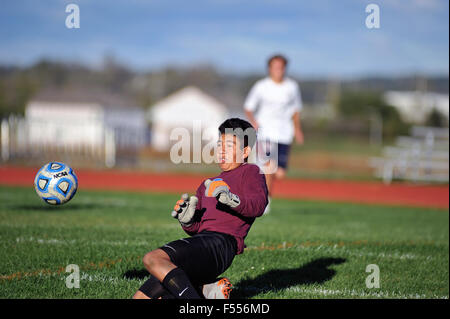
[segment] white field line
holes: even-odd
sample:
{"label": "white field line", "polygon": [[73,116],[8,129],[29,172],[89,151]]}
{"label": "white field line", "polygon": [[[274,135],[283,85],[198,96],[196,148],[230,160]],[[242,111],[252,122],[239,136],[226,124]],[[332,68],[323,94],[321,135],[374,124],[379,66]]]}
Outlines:
{"label": "white field line", "polygon": [[[114,285],[119,284],[122,282],[137,281],[143,284],[146,279],[134,279],[108,276],[101,274],[90,274],[86,272],[80,272],[80,281],[95,282],[109,283]],[[49,278],[51,277],[58,278],[65,281],[70,274],[62,272],[64,273],[40,273],[36,275],[29,276],[25,276],[22,278],[32,277]]]}
{"label": "white field line", "polygon": [[[440,296],[435,294],[428,296],[424,294],[416,293],[404,293],[392,291],[374,290],[373,292],[369,292],[361,290],[349,289],[336,289],[314,288],[308,287],[295,286],[284,289],[284,291],[298,293],[300,298],[304,297],[304,294],[308,294],[319,295],[326,297],[340,296],[344,298],[377,298],[410,299],[449,299],[449,296]],[[252,292],[259,291],[270,291],[270,287],[265,287],[259,288],[250,286],[248,287],[239,287],[240,290]]]}
{"label": "white field line", "polygon": [[[116,277],[107,276],[100,274],[89,274],[84,272],[80,274],[80,282],[83,281],[96,282],[109,283],[115,285],[120,283],[121,282],[133,281],[133,279]],[[134,279],[142,283],[147,279]],[[61,274],[62,277],[61,280],[65,280],[66,278],[67,277]]]}
{"label": "white field line", "polygon": [[[326,297],[337,297],[341,296],[343,298],[380,298],[384,299],[388,298],[399,299],[449,299],[449,296],[440,296],[434,294],[430,296],[418,293],[407,294],[399,292],[378,290],[370,292],[352,289],[336,289],[314,288],[310,288],[298,286],[293,286],[285,289],[283,291],[298,293],[300,298],[305,297],[305,294],[311,295],[320,295]],[[147,279],[132,279],[108,276],[101,274],[89,274],[83,271],[80,275],[80,282],[86,281],[89,282],[97,282],[115,285],[125,282],[136,280],[142,284]],[[248,286],[246,287],[239,287],[240,290],[251,292],[260,291],[270,291],[271,287],[267,286],[267,287],[258,288],[253,286]],[[60,280],[66,280],[67,274],[62,273],[60,274],[40,274],[39,277],[60,277]]]}
{"label": "white field line", "polygon": [[145,241],[127,241],[129,240],[121,241],[91,241],[87,240],[83,241],[78,241],[74,239],[72,240],[65,240],[48,238],[42,239],[44,238],[36,238],[31,236],[29,237],[20,237],[16,238],[15,243],[36,243],[46,245],[68,245],[81,244],[96,245],[119,246],[148,246],[153,244]]}
{"label": "white field line", "polygon": [[286,290],[301,293],[308,293],[317,294],[325,296],[348,296],[360,298],[383,298],[406,299],[424,299],[428,298],[437,299],[448,299],[448,296],[439,296],[434,294],[430,296],[424,294],[414,293],[405,294],[400,292],[379,290],[379,291],[368,292],[360,290],[360,291],[353,289],[352,290],[348,289],[337,290],[320,288],[310,288],[294,287],[290,287]]}
{"label": "white field line", "polygon": [[[419,255],[411,253],[401,253],[397,251],[375,253],[370,251],[366,251],[363,249],[354,248],[356,249],[350,249],[347,247],[341,247],[335,246],[331,247],[323,246],[314,247],[313,250],[320,251],[332,252],[336,252],[343,253],[349,256],[362,257],[384,258],[391,259],[410,260],[417,259],[424,259],[429,260],[433,259],[433,256],[427,256]],[[299,247],[296,249],[309,249],[311,248]]]}
{"label": "white field line", "polygon": [[[330,253],[337,253],[346,254],[347,256],[364,257],[381,258],[405,260],[423,259],[428,260],[434,259],[434,257],[429,255],[427,256],[395,251],[383,252],[375,252],[367,251],[366,248],[352,248],[345,246],[335,244],[334,246],[327,245],[309,246],[295,245],[283,243],[282,245],[274,246],[250,246],[245,249],[250,250],[284,250],[291,249],[320,251]],[[97,245],[116,246],[148,246],[153,245],[149,242],[145,241],[104,241],[87,241],[67,240],[47,238],[36,238],[31,236],[29,237],[17,237],[15,241],[17,243],[30,243],[30,242],[47,245],[63,245],[86,244],[93,246]]]}

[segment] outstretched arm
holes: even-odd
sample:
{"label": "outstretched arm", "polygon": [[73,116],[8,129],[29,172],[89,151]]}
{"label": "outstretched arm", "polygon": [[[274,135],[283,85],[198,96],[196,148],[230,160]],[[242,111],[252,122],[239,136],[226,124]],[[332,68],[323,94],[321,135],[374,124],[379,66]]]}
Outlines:
{"label": "outstretched arm", "polygon": [[183,230],[189,235],[191,236],[197,233],[200,228],[201,222],[200,222],[202,214],[203,214],[202,209],[202,199],[204,191],[204,190],[203,182],[198,188],[196,192],[196,196],[198,200],[195,211],[194,218],[191,225],[189,226],[182,226]]}
{"label": "outstretched arm", "polygon": [[248,217],[258,217],[262,215],[268,203],[268,192],[264,174],[261,173],[259,167],[253,164],[244,174],[243,178],[248,186],[244,188],[243,194],[238,194],[241,198],[241,205],[235,210],[242,215]]}
{"label": "outstretched arm", "polygon": [[264,175],[259,173],[259,168],[255,165],[250,168],[243,177],[248,187],[245,188],[245,192],[241,194],[232,193],[226,182],[219,178],[212,180],[206,180],[204,184],[205,186],[205,196],[210,197],[216,197],[219,202],[228,206],[243,216],[248,217],[257,217],[262,215],[268,202],[268,193]]}

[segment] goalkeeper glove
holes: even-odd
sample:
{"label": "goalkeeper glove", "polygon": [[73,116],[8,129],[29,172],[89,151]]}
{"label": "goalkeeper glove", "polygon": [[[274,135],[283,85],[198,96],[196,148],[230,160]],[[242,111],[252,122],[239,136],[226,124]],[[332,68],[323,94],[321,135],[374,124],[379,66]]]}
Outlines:
{"label": "goalkeeper glove", "polygon": [[220,178],[217,178],[213,180],[208,179],[204,182],[205,188],[205,196],[210,197],[216,197],[219,202],[228,206],[232,208],[236,208],[240,203],[239,197],[235,194],[231,193],[228,184]]}
{"label": "goalkeeper glove", "polygon": [[189,199],[189,195],[185,193],[182,196],[180,200],[178,200],[171,214],[171,216],[178,219],[180,223],[183,227],[188,227],[192,225],[198,200],[197,196],[191,196]]}

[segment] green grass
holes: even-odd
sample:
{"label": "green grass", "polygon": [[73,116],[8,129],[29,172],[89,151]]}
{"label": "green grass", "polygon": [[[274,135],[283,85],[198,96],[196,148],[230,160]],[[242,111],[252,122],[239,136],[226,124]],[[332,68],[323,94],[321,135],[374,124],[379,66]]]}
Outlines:
{"label": "green grass", "polygon": [[[443,210],[273,199],[270,214],[256,220],[246,240],[247,248],[244,254],[237,256],[225,274],[235,286],[232,297],[237,298],[449,298],[449,215],[447,210]],[[101,192],[80,190],[71,202],[62,207],[51,207],[40,201],[32,188],[0,187],[0,298],[130,298],[145,280],[147,274],[140,261],[145,253],[169,241],[187,236],[170,216],[171,207],[178,198],[177,194],[142,194],[127,192]],[[76,263],[80,268],[81,276],[80,289],[68,289],[65,284],[66,277],[65,266]],[[374,263],[380,268],[380,288],[366,288],[366,266]]]}
{"label": "green grass", "polygon": [[[314,152],[318,151],[323,152],[325,151],[329,153],[338,154],[356,155],[379,156],[382,150],[382,145],[370,144],[369,137],[337,134],[335,135],[313,136],[305,136],[305,143],[302,145],[292,144],[292,153],[298,153],[302,154],[310,152]],[[383,142],[386,144],[392,142],[388,140]]]}

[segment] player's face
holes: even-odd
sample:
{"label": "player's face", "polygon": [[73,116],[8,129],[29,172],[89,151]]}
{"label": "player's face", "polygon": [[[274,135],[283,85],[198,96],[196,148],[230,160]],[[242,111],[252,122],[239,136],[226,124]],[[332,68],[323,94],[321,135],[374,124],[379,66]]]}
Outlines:
{"label": "player's face", "polygon": [[221,135],[217,143],[217,160],[220,167],[222,171],[228,171],[238,167],[244,162],[244,160],[248,155],[248,148],[241,148],[241,142],[235,135],[229,134],[221,134]]}
{"label": "player's face", "polygon": [[269,74],[273,81],[278,82],[276,83],[282,82],[285,75],[285,65],[283,60],[279,59],[273,59],[269,66]]}

